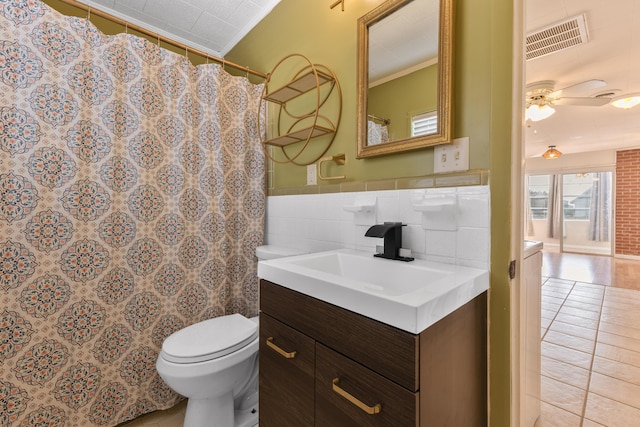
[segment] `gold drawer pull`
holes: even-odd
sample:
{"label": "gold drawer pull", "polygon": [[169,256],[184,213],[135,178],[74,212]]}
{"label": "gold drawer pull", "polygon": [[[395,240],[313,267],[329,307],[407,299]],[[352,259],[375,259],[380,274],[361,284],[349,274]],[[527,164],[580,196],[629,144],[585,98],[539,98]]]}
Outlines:
{"label": "gold drawer pull", "polygon": [[334,378],[332,387],[333,391],[368,414],[373,415],[381,412],[382,407],[379,403],[373,406],[369,406],[364,403],[343,389],[339,387],[339,378]]}
{"label": "gold drawer pull", "polygon": [[282,356],[288,359],[291,359],[295,357],[297,352],[296,351],[288,352],[279,347],[274,343],[273,342],[273,337],[268,337],[266,341],[267,346],[268,346]]}

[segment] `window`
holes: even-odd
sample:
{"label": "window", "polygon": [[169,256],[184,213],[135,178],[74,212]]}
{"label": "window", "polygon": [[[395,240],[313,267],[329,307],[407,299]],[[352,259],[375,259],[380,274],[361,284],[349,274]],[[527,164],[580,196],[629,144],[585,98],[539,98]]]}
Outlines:
{"label": "window", "polygon": [[529,177],[528,181],[529,203],[530,203],[531,219],[538,220],[546,219],[548,214],[550,175],[534,175]]}
{"label": "window", "polygon": [[416,115],[411,117],[411,137],[426,135],[431,134],[437,132],[437,111],[432,111],[430,112],[424,113]]}

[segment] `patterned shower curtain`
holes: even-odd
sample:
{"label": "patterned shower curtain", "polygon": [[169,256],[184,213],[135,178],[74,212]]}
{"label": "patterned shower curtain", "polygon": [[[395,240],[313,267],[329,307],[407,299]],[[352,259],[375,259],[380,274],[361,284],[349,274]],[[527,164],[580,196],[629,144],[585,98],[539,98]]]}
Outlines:
{"label": "patterned shower curtain", "polygon": [[257,284],[254,248],[262,242],[264,211],[264,161],[257,128],[261,87],[227,73],[217,65],[192,66],[188,60],[133,35],[105,36],[85,19],[64,16],[36,0],[0,0],[0,426],[112,426],[147,412],[172,406],[180,398],[165,385],[155,371],[155,362],[163,340],[173,332],[198,321],[235,312],[250,316],[257,314]]}

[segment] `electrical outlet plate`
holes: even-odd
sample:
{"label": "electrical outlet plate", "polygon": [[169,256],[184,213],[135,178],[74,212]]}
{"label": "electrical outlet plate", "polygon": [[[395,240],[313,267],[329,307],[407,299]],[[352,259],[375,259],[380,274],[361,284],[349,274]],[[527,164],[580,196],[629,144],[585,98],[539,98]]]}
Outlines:
{"label": "electrical outlet plate", "polygon": [[443,173],[465,171],[469,171],[469,138],[467,137],[455,139],[451,144],[438,145],[434,149],[434,173]]}
{"label": "electrical outlet plate", "polygon": [[317,165],[315,163],[307,165],[307,185],[317,185]]}

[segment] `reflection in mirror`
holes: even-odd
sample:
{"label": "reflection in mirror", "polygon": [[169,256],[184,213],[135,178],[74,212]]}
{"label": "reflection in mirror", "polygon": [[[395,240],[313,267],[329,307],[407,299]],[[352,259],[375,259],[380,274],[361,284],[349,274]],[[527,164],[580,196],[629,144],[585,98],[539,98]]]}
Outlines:
{"label": "reflection in mirror", "polygon": [[414,149],[450,142],[451,108],[451,14],[452,0],[389,0],[358,20],[358,158]]}

